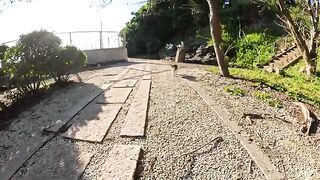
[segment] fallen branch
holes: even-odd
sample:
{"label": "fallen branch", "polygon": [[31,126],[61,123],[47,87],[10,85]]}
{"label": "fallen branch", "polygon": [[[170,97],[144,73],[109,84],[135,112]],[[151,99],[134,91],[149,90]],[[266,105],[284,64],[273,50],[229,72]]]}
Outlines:
{"label": "fallen branch", "polygon": [[217,142],[213,145],[217,145],[216,144],[223,141],[223,138],[219,136],[217,137],[216,137],[212,140],[199,147],[196,149],[189,152],[185,153],[180,156],[178,157],[180,157],[194,153],[198,151],[204,147],[215,141]]}
{"label": "fallen branch", "polygon": [[249,174],[253,174],[253,160],[250,160],[248,169],[249,173]]}

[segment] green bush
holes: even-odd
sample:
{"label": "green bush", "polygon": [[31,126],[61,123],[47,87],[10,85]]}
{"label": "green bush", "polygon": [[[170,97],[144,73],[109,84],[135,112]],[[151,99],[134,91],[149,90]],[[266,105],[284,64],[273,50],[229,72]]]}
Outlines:
{"label": "green bush", "polygon": [[0,45],[0,60],[3,60],[4,58],[5,51],[9,48],[8,46],[4,45]]}
{"label": "green bush", "polygon": [[[1,68],[0,69],[0,87],[3,86],[5,86],[7,83],[7,79],[6,75],[3,70],[3,68]],[[5,45],[0,45],[0,59],[1,67],[2,67],[2,61],[4,58],[5,53],[6,51],[9,47]]]}
{"label": "green bush", "polygon": [[51,64],[51,68],[50,72],[52,77],[53,77],[56,82],[64,82],[68,81],[71,73],[75,73],[85,66],[87,57],[86,56],[82,51],[73,46],[68,46],[60,49],[58,57],[52,60],[50,64]]}
{"label": "green bush", "polygon": [[236,51],[236,57],[231,60],[230,65],[231,66],[236,67],[253,69],[254,68],[259,67],[267,62],[271,59],[274,54],[273,44],[274,44],[275,37],[264,34],[252,33],[254,34],[249,34],[238,40],[237,40],[235,45]]}
{"label": "green bush", "polygon": [[17,88],[18,92],[18,95],[32,94],[38,90],[39,90],[42,84],[45,84],[45,80],[49,78],[49,74],[50,66],[49,62],[58,57],[61,40],[52,33],[42,30],[40,31],[35,31],[25,35],[21,35],[19,40],[15,46],[7,50],[3,61],[4,63],[4,71],[9,77],[9,85],[13,88]]}

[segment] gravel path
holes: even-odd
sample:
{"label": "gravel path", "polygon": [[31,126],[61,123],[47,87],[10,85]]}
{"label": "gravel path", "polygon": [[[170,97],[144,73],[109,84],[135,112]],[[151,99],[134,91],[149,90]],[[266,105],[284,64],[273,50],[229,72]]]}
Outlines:
{"label": "gravel path", "polygon": [[[144,170],[140,177],[143,179],[230,179],[234,178],[253,179],[263,179],[261,172],[254,166],[253,174],[248,173],[248,168],[251,160],[248,154],[242,147],[229,130],[222,126],[217,116],[212,111],[193,90],[179,79],[171,76],[170,72],[167,72],[153,75],[153,80],[150,103],[147,134],[144,152]],[[190,154],[182,156],[184,154],[200,147],[212,140],[215,136],[221,136],[223,140],[215,146],[211,143],[200,150]],[[166,69],[169,70],[169,65],[163,66],[154,66],[153,72],[162,71]]]}
{"label": "gravel path", "polygon": [[[126,138],[120,137],[120,130],[133,98],[140,84],[139,80],[102,143],[92,143],[68,139],[57,136],[36,153],[18,172],[13,179],[19,179],[41,160],[49,150],[61,145],[73,152],[74,158],[82,152],[86,152],[94,154],[81,179],[86,180],[97,179],[104,172],[102,167],[109,152],[113,145],[120,144],[141,145],[143,152],[138,168],[137,177],[141,179],[264,179],[263,175],[252,161],[248,154],[228,128],[223,125],[215,113],[205,103],[196,92],[180,79],[184,78],[200,82],[210,97],[228,111],[232,121],[236,122],[263,151],[277,168],[290,179],[302,179],[319,177],[320,171],[320,163],[317,159],[320,148],[315,137],[306,137],[300,131],[297,119],[292,116],[294,109],[286,100],[283,108],[278,110],[253,97],[247,84],[240,80],[227,79],[210,74],[204,70],[206,66],[186,65],[179,65],[178,77],[173,77],[170,71],[170,66],[158,61],[148,61],[152,68],[152,84],[149,105],[146,138]],[[0,142],[0,165],[26,141],[32,138],[32,133],[37,132],[50,122],[43,120],[46,114],[41,106],[37,105],[22,114],[8,130],[0,132],[1,137]],[[244,97],[232,96],[226,93],[223,88],[231,83],[248,91]],[[107,74],[118,73],[124,68],[120,66],[113,69],[102,69],[90,72],[91,75],[102,72]],[[249,120],[243,117],[243,113],[255,113],[263,117]],[[131,66],[131,72],[135,69],[143,69],[144,63],[135,61]],[[222,137],[218,140],[205,145],[217,137]],[[40,117],[34,117],[34,112],[40,113]],[[90,108],[85,108],[78,116],[85,112]],[[77,120],[76,116],[70,123]],[[252,172],[250,172],[250,163],[252,167]],[[28,120],[31,124],[25,125]],[[50,168],[55,169],[53,164]],[[57,103],[57,108],[61,106]]]}
{"label": "gravel path", "polygon": [[[188,73],[200,77],[198,79],[202,84],[204,89],[208,92],[211,97],[229,112],[232,121],[236,121],[249,136],[250,139],[257,144],[270,159],[273,164],[289,179],[303,179],[312,178],[316,179],[320,177],[320,163],[318,159],[320,145],[317,142],[317,136],[307,137],[303,134],[301,132],[297,117],[292,114],[296,111],[296,107],[293,107],[290,102],[284,100],[284,107],[280,109],[276,109],[257,99],[252,96],[252,90],[244,81],[224,78],[215,75],[207,74],[196,70]],[[225,92],[223,88],[228,85],[237,86],[247,91],[247,93],[244,97],[232,96]],[[263,116],[263,118],[253,119],[244,118],[242,113],[251,113]],[[277,93],[267,89],[271,94]]]}

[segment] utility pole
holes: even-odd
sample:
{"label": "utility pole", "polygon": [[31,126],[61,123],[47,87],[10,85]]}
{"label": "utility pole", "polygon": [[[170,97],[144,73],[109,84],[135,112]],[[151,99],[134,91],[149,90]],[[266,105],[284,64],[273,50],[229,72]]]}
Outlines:
{"label": "utility pole", "polygon": [[69,32],[69,42],[71,47],[72,43],[72,35],[71,34],[73,33]]}
{"label": "utility pole", "polygon": [[102,29],[102,20],[101,22],[100,26],[101,24],[100,35],[100,49],[104,48],[103,47],[103,42]]}

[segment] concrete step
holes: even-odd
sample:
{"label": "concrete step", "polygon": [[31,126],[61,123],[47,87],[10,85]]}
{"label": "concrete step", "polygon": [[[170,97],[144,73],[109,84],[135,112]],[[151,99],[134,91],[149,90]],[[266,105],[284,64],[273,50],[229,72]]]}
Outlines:
{"label": "concrete step", "polygon": [[273,72],[273,68],[269,66],[263,66],[264,70],[266,70],[268,72]]}
{"label": "concrete step", "polygon": [[273,65],[274,63],[274,67],[280,67],[286,64],[285,60],[286,61],[284,58],[283,60],[274,62]]}

